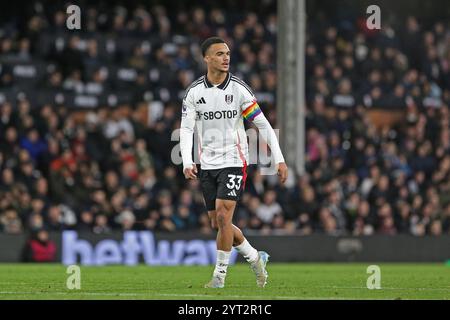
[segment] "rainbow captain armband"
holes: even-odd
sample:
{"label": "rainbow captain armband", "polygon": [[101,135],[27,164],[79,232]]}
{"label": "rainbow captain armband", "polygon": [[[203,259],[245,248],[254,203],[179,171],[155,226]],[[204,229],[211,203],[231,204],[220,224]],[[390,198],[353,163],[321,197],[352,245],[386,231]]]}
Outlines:
{"label": "rainbow captain armband", "polygon": [[243,115],[245,119],[249,121],[253,121],[254,118],[262,112],[257,102],[255,100],[252,104],[243,111]]}

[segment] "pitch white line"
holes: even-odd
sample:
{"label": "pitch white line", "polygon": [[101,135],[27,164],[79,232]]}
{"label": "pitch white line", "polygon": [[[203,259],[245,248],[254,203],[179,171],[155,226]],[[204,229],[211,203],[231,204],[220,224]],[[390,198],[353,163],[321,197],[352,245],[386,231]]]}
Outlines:
{"label": "pitch white line", "polygon": [[302,299],[300,297],[284,296],[258,296],[236,295],[222,295],[218,296],[214,295],[200,294],[157,294],[155,295],[161,296],[165,296],[170,297],[168,296],[177,297],[198,297],[213,298],[211,299],[218,298],[236,298],[243,299],[241,298],[255,299],[268,300],[277,299],[298,300]]}
{"label": "pitch white line", "polygon": [[142,294],[136,293],[114,293],[108,292],[109,293],[90,292],[82,292],[78,291],[70,292],[32,292],[16,291],[18,292],[12,291],[0,291],[0,295],[4,294],[7,295],[16,295],[14,294],[21,295],[40,295],[44,294],[51,295],[70,295],[79,294],[83,295],[100,296],[133,296],[148,295],[143,293]]}
{"label": "pitch white line", "polygon": [[42,292],[6,291],[0,291],[0,295],[40,295],[44,294],[51,295],[65,295],[67,296],[74,295],[103,296],[148,296],[175,297],[192,297],[217,298],[238,298],[261,299],[265,299],[269,300],[274,299],[294,299],[298,301],[299,297],[285,296],[276,296],[272,297],[268,296],[259,296],[237,295],[229,295],[219,296],[203,294],[174,294],[152,293],[115,293],[83,292],[76,291],[72,293],[70,292]]}
{"label": "pitch white line", "polygon": [[[450,293],[450,287],[436,288],[409,288],[391,287],[382,287],[379,289],[376,290],[409,290],[428,291],[449,291]],[[337,287],[332,286],[334,287],[316,287],[314,288],[327,289],[369,289],[366,287]]]}
{"label": "pitch white line", "polygon": [[[193,297],[202,298],[209,298],[209,300],[225,300],[229,298],[245,299],[266,300],[268,301],[273,300],[341,300],[374,300],[369,298],[357,298],[349,297],[351,298],[339,297],[302,297],[280,296],[259,296],[237,295],[222,295],[218,296],[212,295],[190,294],[156,294],[151,293],[151,295],[156,296],[164,297],[195,298]],[[99,296],[146,296],[150,294],[130,293],[103,293],[83,292],[78,295]],[[72,293],[60,292],[11,292],[3,291],[5,292],[0,292],[0,294],[21,295],[27,294],[36,295],[46,294],[51,295],[63,295],[68,296]],[[76,292],[73,294],[77,294]]]}
{"label": "pitch white line", "polygon": [[[59,295],[79,295],[102,296],[146,296],[150,295],[155,296],[163,296],[186,297],[216,297],[215,295],[201,294],[174,294],[152,293],[115,293],[107,292],[109,293],[91,292],[81,292],[77,291],[71,292],[38,292],[0,291],[0,296],[1,294],[10,295],[23,295],[27,294],[34,295],[39,295],[43,294],[52,295],[52,294]],[[242,298],[246,297],[251,298],[268,298],[268,296],[259,296],[237,295],[228,295],[222,296],[216,296],[219,297],[229,297]],[[282,296],[276,296],[273,298],[288,299],[298,299],[298,297]]]}

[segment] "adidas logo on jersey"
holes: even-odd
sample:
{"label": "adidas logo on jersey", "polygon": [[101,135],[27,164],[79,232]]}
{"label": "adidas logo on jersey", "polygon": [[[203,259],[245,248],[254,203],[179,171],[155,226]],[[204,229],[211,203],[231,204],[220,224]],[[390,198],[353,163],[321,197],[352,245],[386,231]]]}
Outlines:
{"label": "adidas logo on jersey", "polygon": [[203,96],[201,99],[197,101],[197,104],[206,104],[206,102]]}
{"label": "adidas logo on jersey", "polygon": [[234,191],[236,190],[233,190],[231,191],[226,195],[231,196],[237,196],[236,192]]}

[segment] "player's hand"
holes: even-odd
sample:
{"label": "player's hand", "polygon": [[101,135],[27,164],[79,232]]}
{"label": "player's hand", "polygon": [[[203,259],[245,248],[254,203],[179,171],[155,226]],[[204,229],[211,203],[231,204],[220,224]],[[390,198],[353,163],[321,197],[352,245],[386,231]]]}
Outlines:
{"label": "player's hand", "polygon": [[287,163],[278,163],[277,166],[277,173],[280,178],[280,181],[283,185],[287,179],[288,175],[288,168],[286,164]]}
{"label": "player's hand", "polygon": [[197,177],[196,175],[198,171],[197,172],[197,168],[196,164],[192,164],[192,167],[190,168],[185,168],[183,171],[184,174],[186,179],[197,179]]}

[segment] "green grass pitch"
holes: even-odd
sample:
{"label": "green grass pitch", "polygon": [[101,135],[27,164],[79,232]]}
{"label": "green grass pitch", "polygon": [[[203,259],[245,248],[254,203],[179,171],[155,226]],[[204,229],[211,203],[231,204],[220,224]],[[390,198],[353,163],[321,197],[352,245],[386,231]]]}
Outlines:
{"label": "green grass pitch", "polygon": [[269,263],[267,267],[269,273],[268,284],[264,289],[256,287],[255,278],[248,264],[237,264],[229,267],[225,289],[204,289],[203,285],[209,280],[214,266],[187,266],[175,267],[142,265],[130,267],[125,266],[81,267],[81,290],[69,290],[66,286],[66,281],[70,275],[66,273],[67,267],[59,264],[0,264],[0,299],[34,299],[53,299],[57,300],[68,299],[133,299],[182,300],[201,299],[226,300],[323,299],[450,299],[450,266],[443,264],[378,264],[381,270],[381,289],[368,290],[366,286],[367,278],[371,275],[366,273],[369,263],[347,264],[327,263],[316,264],[308,263]]}

